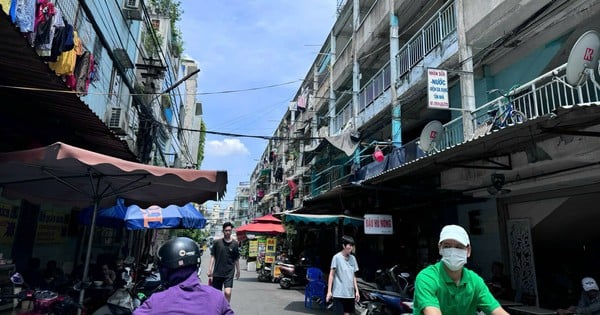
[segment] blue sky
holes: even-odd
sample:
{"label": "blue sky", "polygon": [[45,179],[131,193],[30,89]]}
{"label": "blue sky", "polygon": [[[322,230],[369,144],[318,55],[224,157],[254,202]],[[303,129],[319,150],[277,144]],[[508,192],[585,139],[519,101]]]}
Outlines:
{"label": "blue sky", "polygon": [[[198,93],[249,89],[296,81],[293,83],[277,87],[234,93],[223,93],[197,96],[197,100],[203,103],[203,117],[209,131],[254,135],[271,136],[282,117],[326,39],[335,21],[337,0],[303,0],[299,1],[277,0],[226,0],[222,1],[202,0],[198,1],[182,0],[183,17],[179,22],[184,42],[184,53],[199,62]],[[221,205],[226,206],[232,203],[239,182],[248,180],[267,144],[266,140],[250,138],[227,137],[207,134],[204,159],[202,169],[228,171],[227,193]]]}

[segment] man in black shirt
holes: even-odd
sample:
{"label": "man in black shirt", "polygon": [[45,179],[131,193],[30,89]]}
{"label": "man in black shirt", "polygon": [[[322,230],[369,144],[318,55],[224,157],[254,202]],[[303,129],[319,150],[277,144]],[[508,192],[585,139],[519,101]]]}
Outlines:
{"label": "man in black shirt", "polygon": [[239,256],[240,258],[239,247],[237,241],[231,238],[233,231],[233,224],[229,222],[223,223],[223,228],[224,238],[217,240],[215,240],[211,249],[211,257],[207,274],[208,277],[212,279],[212,286],[219,290],[223,290],[227,300],[230,301],[234,275],[234,267],[236,280],[240,278],[240,273]]}

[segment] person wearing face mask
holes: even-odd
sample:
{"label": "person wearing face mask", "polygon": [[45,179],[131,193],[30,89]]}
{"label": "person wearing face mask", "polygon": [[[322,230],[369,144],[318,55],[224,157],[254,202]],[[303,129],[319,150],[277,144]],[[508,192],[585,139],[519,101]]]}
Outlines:
{"label": "person wearing face mask", "polygon": [[499,315],[509,315],[491,293],[484,280],[474,272],[464,267],[471,252],[471,248],[468,233],[459,225],[448,225],[443,227],[438,244],[439,252],[442,257],[441,261],[420,271],[416,278],[413,305],[414,315],[454,315],[475,314],[478,309],[486,314]]}
{"label": "person wearing face mask", "polygon": [[582,278],[582,286],[583,290],[578,304],[577,306],[571,306],[566,309],[558,309],[557,312],[560,315],[573,314],[596,315],[600,315],[600,290],[596,282],[593,278],[589,277]]}

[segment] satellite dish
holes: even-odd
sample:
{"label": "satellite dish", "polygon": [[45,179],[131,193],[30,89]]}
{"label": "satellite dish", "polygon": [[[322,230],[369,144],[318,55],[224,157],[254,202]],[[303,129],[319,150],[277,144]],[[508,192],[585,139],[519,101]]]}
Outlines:
{"label": "satellite dish", "polygon": [[436,120],[432,120],[424,128],[421,133],[418,146],[421,150],[427,153],[435,152],[439,152],[439,144],[441,143],[443,136],[443,126],[441,122]]}
{"label": "satellite dish", "polygon": [[588,70],[595,71],[598,67],[598,55],[600,47],[600,37],[598,32],[592,30],[587,32],[580,36],[572,48],[567,62],[566,71],[566,79],[567,83],[574,86],[578,86],[584,83],[588,77]]}

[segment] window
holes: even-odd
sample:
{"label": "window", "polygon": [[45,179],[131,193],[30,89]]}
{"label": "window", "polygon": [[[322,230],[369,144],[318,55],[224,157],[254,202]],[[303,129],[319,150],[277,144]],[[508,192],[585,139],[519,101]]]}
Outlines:
{"label": "window", "polygon": [[160,27],[160,20],[153,19],[152,22],[152,26],[154,30],[158,31]]}

